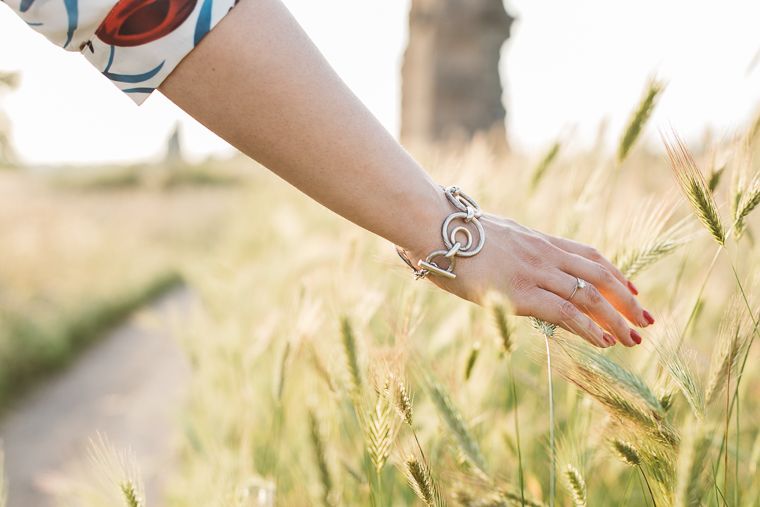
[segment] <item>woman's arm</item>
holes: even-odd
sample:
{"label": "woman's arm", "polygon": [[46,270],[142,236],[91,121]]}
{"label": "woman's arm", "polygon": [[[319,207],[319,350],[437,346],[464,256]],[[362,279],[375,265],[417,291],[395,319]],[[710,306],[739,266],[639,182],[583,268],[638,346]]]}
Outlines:
{"label": "woman's arm", "polygon": [[[440,230],[444,219],[454,211],[440,188],[348,89],[279,0],[243,0],[179,65],[159,88],[167,97],[215,133],[317,201],[360,226],[407,249],[415,261],[443,247]],[[630,292],[621,273],[590,247],[537,232],[502,217],[486,215],[481,219],[487,238],[482,253],[457,263],[455,280],[429,276],[436,285],[476,303],[492,288],[510,295],[517,314],[530,315],[561,325],[602,347],[613,343],[590,317],[629,347],[638,341],[620,313],[635,325],[646,326],[651,320]],[[576,276],[592,283],[567,301],[576,283]]]}

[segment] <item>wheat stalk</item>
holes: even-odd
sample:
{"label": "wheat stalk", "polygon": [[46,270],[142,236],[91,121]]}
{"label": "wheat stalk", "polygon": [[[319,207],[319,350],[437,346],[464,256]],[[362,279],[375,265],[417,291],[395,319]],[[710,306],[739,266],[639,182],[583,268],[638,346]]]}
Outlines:
{"label": "wheat stalk", "polygon": [[277,403],[281,403],[284,391],[285,382],[286,376],[287,365],[291,349],[291,345],[289,341],[285,345],[281,358],[277,386],[276,395],[275,400],[276,398]]}
{"label": "wheat stalk", "polygon": [[98,442],[90,440],[90,458],[95,466],[108,489],[118,497],[128,507],[145,507],[146,503],[144,489],[135,456],[130,449],[119,452],[106,438],[98,434]]}
{"label": "wheat stalk", "polygon": [[561,141],[556,141],[548,151],[544,155],[539,163],[533,170],[530,183],[530,188],[531,192],[536,189],[536,188],[550,167],[557,157],[561,148]]}
{"label": "wheat stalk", "polygon": [[384,391],[384,394],[394,407],[400,419],[409,426],[413,428],[413,397],[409,395],[409,388],[405,380],[390,371],[388,375],[392,381]]}
{"label": "wheat stalk", "polygon": [[310,434],[309,434],[314,453],[314,457],[322,487],[322,493],[321,501],[325,507],[334,507],[335,503],[333,500],[333,482],[328,460],[326,445],[319,417],[313,408],[309,408],[308,413]]}
{"label": "wheat stalk", "polygon": [[487,299],[487,306],[490,310],[492,321],[499,339],[499,345],[502,353],[508,355],[514,351],[515,346],[512,329],[509,323],[508,316],[510,313],[508,310],[508,304],[505,298],[500,293],[492,292]]}
{"label": "wheat stalk", "polygon": [[641,465],[642,461],[641,456],[634,445],[629,442],[617,439],[613,439],[611,443],[613,449],[618,457],[627,465],[635,467]]}
{"label": "wheat stalk", "polygon": [[567,339],[558,344],[557,348],[564,353],[557,355],[557,370],[563,378],[571,382],[587,393],[601,405],[616,424],[617,432],[635,445],[639,456],[639,461],[647,464],[653,476],[664,491],[671,491],[675,474],[675,459],[679,438],[667,419],[658,398],[640,378],[579,340]]}
{"label": "wheat stalk", "polygon": [[481,345],[480,341],[475,341],[472,345],[470,353],[468,356],[465,368],[465,375],[464,373],[465,380],[469,380],[473,370],[475,364],[479,355]]}
{"label": "wheat stalk", "polygon": [[573,496],[573,502],[576,507],[586,507],[586,497],[587,493],[586,488],[586,484],[581,474],[573,465],[568,463],[564,471],[564,475]]}
{"label": "wheat stalk", "polygon": [[664,85],[653,78],[648,84],[646,92],[642,98],[637,108],[631,117],[619,145],[617,156],[617,160],[618,166],[622,165],[629,154],[631,149],[635,144],[655,107],[659,96],[664,89]]}
{"label": "wheat stalk", "polygon": [[661,131],[661,136],[667,150],[669,163],[674,177],[681,192],[697,218],[721,247],[725,246],[726,233],[713,195],[701,171],[697,165],[692,155],[674,130],[670,139]]}
{"label": "wheat stalk", "polygon": [[548,338],[554,337],[555,333],[557,333],[558,326],[554,324],[538,319],[534,317],[529,317],[528,319],[531,326],[543,336],[550,337]]}
{"label": "wheat stalk", "polygon": [[705,396],[708,404],[714,403],[727,386],[728,379],[732,377],[739,360],[751,339],[753,330],[748,313],[740,297],[735,296],[731,301],[719,327],[717,345],[713,351]]}
{"label": "wheat stalk", "polygon": [[700,425],[692,423],[686,433],[686,437],[679,453],[676,498],[675,507],[698,507],[702,505],[701,501],[709,486],[705,478],[705,472],[710,442]]}
{"label": "wheat stalk", "polygon": [[432,476],[428,465],[423,458],[414,452],[408,452],[403,460],[403,464],[400,464],[399,468],[407,479],[408,484],[425,504],[430,507],[445,507],[446,503],[440,491],[440,488],[437,482]]}
{"label": "wheat stalk", "polygon": [[643,207],[643,212],[635,216],[626,228],[621,248],[614,257],[613,262],[621,271],[627,279],[632,280],[643,271],[674,252],[680,247],[690,241],[691,236],[686,233],[690,223],[688,219],[682,219],[663,232],[666,224],[674,213],[676,206],[671,204],[666,200],[655,203],[651,200],[648,204]]}
{"label": "wheat stalk", "polygon": [[661,391],[658,396],[659,402],[665,412],[668,412],[673,405],[674,399],[676,394],[672,388],[666,388]]}
{"label": "wheat stalk", "polygon": [[714,193],[719,185],[723,175],[727,166],[724,165],[718,169],[712,168],[710,172],[710,175],[708,179],[708,187],[710,191]]}
{"label": "wheat stalk", "polygon": [[448,432],[456,444],[458,449],[473,468],[485,477],[488,477],[488,468],[486,460],[480,447],[470,430],[463,417],[446,390],[430,373],[424,376],[428,394]]}
{"label": "wheat stalk", "polygon": [[675,326],[665,323],[662,328],[664,333],[659,339],[653,340],[660,364],[683,393],[696,417],[703,421],[706,416],[706,409],[705,392],[701,382],[694,370],[695,356],[694,352],[685,352],[679,343],[680,333],[670,330]]}
{"label": "wheat stalk", "polygon": [[383,394],[389,391],[393,380],[392,376],[387,376],[382,391],[379,392],[375,403],[365,407],[358,414],[365,440],[367,451],[375,467],[376,472],[380,474],[391,452],[392,446],[399,428],[398,420],[394,415],[394,409],[388,397]]}
{"label": "wheat stalk", "polygon": [[362,375],[356,338],[350,322],[346,316],[341,319],[341,335],[344,354],[348,371],[348,380],[347,380],[349,396],[354,400],[358,400],[361,394],[362,388]]}
{"label": "wheat stalk", "polygon": [[467,488],[460,484],[456,491],[451,494],[458,504],[464,507],[520,507],[524,506],[533,507],[547,507],[547,504],[538,501],[528,497],[522,497],[520,493],[503,487],[498,487],[486,486],[490,490],[473,492],[471,488]]}

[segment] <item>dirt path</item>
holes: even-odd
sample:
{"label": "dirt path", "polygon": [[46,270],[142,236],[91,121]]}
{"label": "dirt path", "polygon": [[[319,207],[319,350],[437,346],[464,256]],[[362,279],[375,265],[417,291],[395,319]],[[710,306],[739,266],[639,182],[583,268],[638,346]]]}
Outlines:
{"label": "dirt path", "polygon": [[6,473],[9,483],[8,507],[44,507],[56,505],[54,497],[76,488],[91,470],[87,457],[89,440],[96,437],[98,431],[120,448],[130,446],[136,453],[146,487],[146,496],[150,507],[159,507],[167,468],[173,466],[173,450],[178,426],[176,419],[190,375],[189,367],[178,347],[165,329],[170,316],[187,310],[194,297],[186,288],[173,291],[151,306],[158,317],[159,325],[143,326],[134,318],[125,323],[83,354],[64,372],[52,378],[36,389],[0,422],[0,439],[4,441]]}

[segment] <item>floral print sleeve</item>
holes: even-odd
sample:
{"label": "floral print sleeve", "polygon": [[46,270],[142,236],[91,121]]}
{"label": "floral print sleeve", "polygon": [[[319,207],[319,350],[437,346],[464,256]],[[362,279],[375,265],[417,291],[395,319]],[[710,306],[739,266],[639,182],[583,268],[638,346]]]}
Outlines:
{"label": "floral print sleeve", "polygon": [[64,49],[81,52],[102,74],[137,103],[141,104],[215,25],[225,16],[238,0],[0,0],[8,5],[31,27]]}

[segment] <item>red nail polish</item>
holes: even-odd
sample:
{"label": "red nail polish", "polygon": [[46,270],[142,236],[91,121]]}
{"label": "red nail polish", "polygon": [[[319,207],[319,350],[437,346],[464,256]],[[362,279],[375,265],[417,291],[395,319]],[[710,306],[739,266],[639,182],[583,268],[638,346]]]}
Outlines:
{"label": "red nail polish", "polygon": [[627,284],[629,291],[634,295],[638,295],[639,293],[639,292],[635,286],[629,281],[628,280]]}
{"label": "red nail polish", "polygon": [[634,330],[630,330],[630,336],[633,341],[637,344],[641,344],[642,340],[642,338],[639,334],[639,333]]}
{"label": "red nail polish", "polygon": [[651,326],[652,323],[653,325],[655,321],[653,317],[648,311],[644,310],[643,313],[643,315],[645,319]]}
{"label": "red nail polish", "polygon": [[604,332],[603,338],[611,345],[615,345],[617,342],[615,338],[611,334],[605,333]]}

